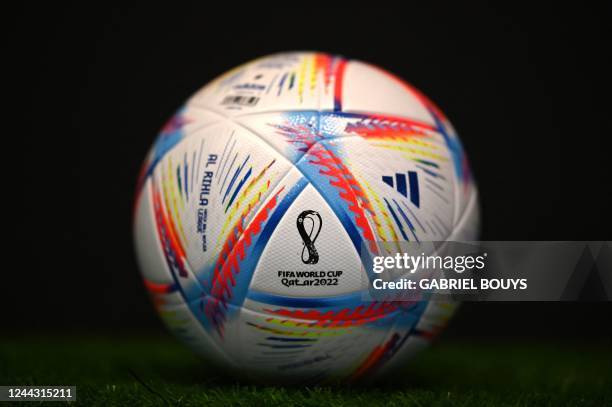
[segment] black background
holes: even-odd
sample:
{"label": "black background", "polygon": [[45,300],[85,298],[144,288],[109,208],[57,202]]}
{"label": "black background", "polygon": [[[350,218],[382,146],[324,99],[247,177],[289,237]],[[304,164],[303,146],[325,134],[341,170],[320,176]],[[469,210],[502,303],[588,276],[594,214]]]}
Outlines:
{"label": "black background", "polygon": [[[482,4],[451,7],[420,2],[399,8],[354,5],[346,8],[308,7],[289,9],[282,6],[217,10],[202,3],[198,6],[111,8],[25,8],[5,15],[3,41],[5,77],[4,98],[11,106],[3,122],[5,178],[3,198],[18,208],[5,210],[6,259],[2,274],[3,326],[9,333],[86,332],[163,332],[147,298],[136,267],[131,238],[131,212],[134,187],[141,161],[162,124],[190,94],[222,72],[258,56],[285,50],[320,50],[378,64],[406,79],[430,96],[448,115],[460,133],[480,189],[483,220],[483,240],[611,240],[610,154],[606,140],[610,138],[608,40],[609,10],[582,3],[563,10],[555,6],[512,8]],[[611,303],[563,304],[480,304],[466,304],[446,334],[463,337],[500,338],[547,336],[574,338],[612,337]]]}

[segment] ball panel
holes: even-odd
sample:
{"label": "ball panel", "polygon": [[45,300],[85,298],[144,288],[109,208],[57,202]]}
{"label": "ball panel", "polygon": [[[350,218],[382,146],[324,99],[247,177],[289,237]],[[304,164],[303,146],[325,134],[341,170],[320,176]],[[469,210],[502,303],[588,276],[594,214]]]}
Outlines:
{"label": "ball panel", "polygon": [[454,188],[452,168],[449,164],[449,156],[436,134],[422,135],[416,136],[412,134],[393,131],[393,138],[365,138],[360,136],[321,142],[326,148],[337,152],[358,188],[362,191],[364,204],[368,210],[366,211],[377,241],[433,241],[447,238],[452,228],[454,205]]}
{"label": "ball panel", "polygon": [[322,53],[304,52],[302,53],[280,53],[261,58],[243,65],[214,80],[196,93],[187,103],[223,112],[230,117],[260,112],[299,110],[334,109],[335,85],[336,78],[341,76],[345,62],[343,58]]}
{"label": "ball panel", "polygon": [[386,336],[388,326],[396,315],[390,315],[387,320],[381,320],[379,327],[356,322],[353,324],[332,324],[317,317],[303,317],[283,316],[275,313],[251,311],[257,306],[249,304],[240,310],[240,317],[235,324],[239,327],[230,341],[241,343],[236,348],[240,347],[239,357],[244,364],[244,369],[253,377],[263,374],[276,381],[291,382],[317,379],[317,381],[347,378],[354,374],[373,349],[380,345]]}
{"label": "ball panel", "polygon": [[359,291],[368,278],[362,271],[360,258],[343,226],[325,201],[312,185],[307,185],[288,209],[274,231],[262,254],[251,283],[250,290],[280,297],[301,297],[312,298],[336,296]]}
{"label": "ball panel", "polygon": [[359,61],[352,61],[347,64],[344,78],[342,111],[347,112],[369,113],[373,114],[408,118],[430,124],[434,123],[431,114],[409,87],[404,85],[398,86],[400,80],[383,70]]}
{"label": "ball panel", "polygon": [[176,264],[173,270],[175,278],[188,299],[198,298],[204,293],[209,293],[214,283],[215,268],[223,265],[218,261],[224,249],[239,231],[247,228],[265,201],[269,198],[277,184],[291,168],[290,163],[247,130],[224,121],[187,132],[184,137],[157,161],[150,178],[155,192],[158,197],[161,222],[167,231],[171,262]]}

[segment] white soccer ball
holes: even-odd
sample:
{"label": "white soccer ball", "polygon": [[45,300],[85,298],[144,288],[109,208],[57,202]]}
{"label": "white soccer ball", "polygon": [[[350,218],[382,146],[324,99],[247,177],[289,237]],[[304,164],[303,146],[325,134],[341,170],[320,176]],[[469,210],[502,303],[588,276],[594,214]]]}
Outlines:
{"label": "white soccer ball", "polygon": [[163,321],[175,335],[211,362],[238,374],[262,381],[319,382],[371,378],[402,364],[439,332],[453,312],[453,303],[429,302],[404,303],[363,301],[363,283],[370,278],[361,263],[361,247],[373,254],[383,251],[385,242],[412,241],[478,240],[478,197],[465,156],[453,127],[439,109],[416,89],[390,73],[366,63],[320,53],[283,53],[261,58],[229,71],[197,92],[165,125],[144,162],[137,193],[134,224],[136,250],[145,284]]}

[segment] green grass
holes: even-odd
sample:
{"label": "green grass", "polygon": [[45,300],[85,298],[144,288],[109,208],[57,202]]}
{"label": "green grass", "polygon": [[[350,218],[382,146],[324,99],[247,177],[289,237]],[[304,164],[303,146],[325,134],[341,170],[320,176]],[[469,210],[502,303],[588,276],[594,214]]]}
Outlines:
{"label": "green grass", "polygon": [[[601,406],[612,405],[612,347],[603,345],[550,345],[546,343],[491,345],[441,342],[424,352],[391,380],[375,386],[335,387],[289,387],[261,386],[236,382],[219,376],[204,363],[176,342],[169,338],[147,339],[56,338],[32,340],[0,340],[0,384],[27,385],[76,385],[78,405],[122,406],[127,405],[237,405],[320,406],[324,405],[395,406]],[[43,405],[61,404],[47,402]]]}

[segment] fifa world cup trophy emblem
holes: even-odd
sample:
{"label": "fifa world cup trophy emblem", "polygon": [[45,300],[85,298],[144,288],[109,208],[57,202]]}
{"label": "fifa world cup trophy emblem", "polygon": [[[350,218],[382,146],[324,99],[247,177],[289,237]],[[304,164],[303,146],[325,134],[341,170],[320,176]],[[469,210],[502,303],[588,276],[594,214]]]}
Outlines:
{"label": "fifa world cup trophy emblem", "polygon": [[322,224],[322,219],[318,212],[311,210],[306,210],[301,212],[297,219],[297,228],[303,242],[303,247],[301,255],[302,262],[305,264],[317,264],[319,259],[318,253],[314,244],[321,230]]}

